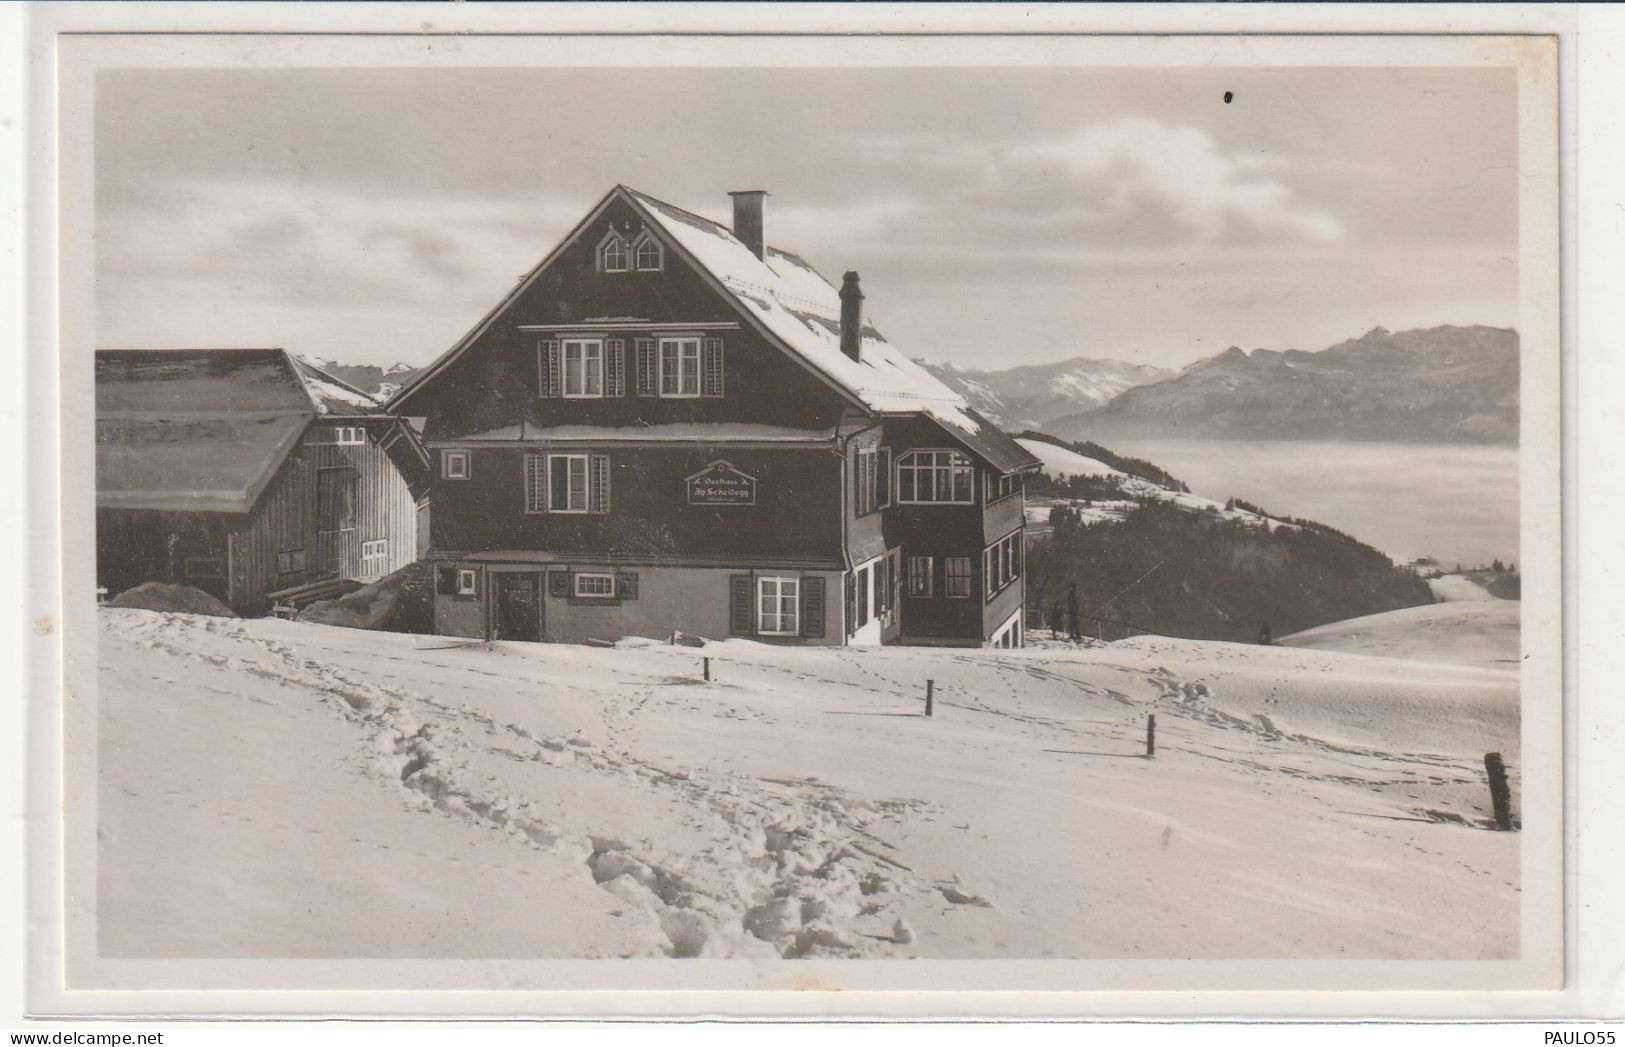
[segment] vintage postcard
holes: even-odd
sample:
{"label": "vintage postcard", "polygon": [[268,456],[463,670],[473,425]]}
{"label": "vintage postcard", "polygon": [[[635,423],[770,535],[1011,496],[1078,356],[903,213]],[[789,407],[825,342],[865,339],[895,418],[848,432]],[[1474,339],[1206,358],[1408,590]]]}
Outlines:
{"label": "vintage postcard", "polygon": [[151,1007],[263,1014],[262,990],[510,990],[509,1012],[623,1014],[704,1010],[693,990],[745,990],[743,1011],[882,1010],[876,991],[1053,994],[1111,990],[1552,990],[1563,982],[1556,42],[1547,36],[427,35],[63,36],[58,46],[64,703],[61,994],[166,992]]}

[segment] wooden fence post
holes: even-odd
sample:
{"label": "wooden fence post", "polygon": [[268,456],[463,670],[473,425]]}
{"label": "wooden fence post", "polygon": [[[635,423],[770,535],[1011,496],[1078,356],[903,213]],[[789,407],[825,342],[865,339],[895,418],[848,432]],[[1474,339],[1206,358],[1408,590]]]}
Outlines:
{"label": "wooden fence post", "polygon": [[704,656],[702,659],[703,663],[703,676],[705,681],[707,682],[711,681],[710,660],[708,656]]}
{"label": "wooden fence post", "polygon": [[1512,827],[1510,804],[1510,794],[1504,762],[1501,754],[1497,752],[1486,753],[1484,758],[1494,815],[1495,826],[1498,831],[1510,831]]}
{"label": "wooden fence post", "polygon": [[926,687],[925,708],[924,716],[928,717],[933,717],[933,702],[934,680],[928,679]]}
{"label": "wooden fence post", "polygon": [[1149,714],[1147,722],[1146,747],[1146,758],[1153,758],[1155,755],[1155,743],[1156,719],[1154,714]]}

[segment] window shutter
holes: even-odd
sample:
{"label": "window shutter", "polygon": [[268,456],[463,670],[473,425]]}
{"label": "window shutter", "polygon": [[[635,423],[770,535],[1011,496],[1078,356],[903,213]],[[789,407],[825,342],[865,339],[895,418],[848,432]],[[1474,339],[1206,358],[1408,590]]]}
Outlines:
{"label": "window shutter", "polygon": [[610,511],[610,482],[609,459],[608,455],[592,455],[590,461],[591,472],[590,477],[589,510],[593,513],[606,514]]}
{"label": "window shutter", "polygon": [[437,583],[436,592],[441,595],[455,595],[457,587],[457,569],[453,567],[439,567],[436,573]]}
{"label": "window shutter", "polygon": [[623,600],[636,600],[638,596],[638,586],[639,578],[637,572],[619,572],[617,578],[617,595]]}
{"label": "window shutter", "polygon": [[528,454],[525,459],[525,505],[527,513],[538,513],[547,511],[546,456],[539,454]]}
{"label": "window shutter", "polygon": [[733,635],[746,636],[753,635],[755,618],[751,575],[730,575],[730,630]]}
{"label": "window shutter", "polygon": [[605,397],[625,397],[625,344],[623,339],[610,339],[606,341],[605,382]]}
{"label": "window shutter", "polygon": [[883,508],[891,505],[891,452],[889,448],[879,449],[878,470],[876,481],[877,494],[875,502],[877,508]]}
{"label": "window shutter", "polygon": [[722,397],[724,393],[724,360],[723,339],[715,337],[703,339],[702,375],[702,395],[706,397]]}
{"label": "window shutter", "polygon": [[657,365],[655,340],[650,338],[634,339],[636,358],[636,395],[640,397],[651,397],[657,395]]}
{"label": "window shutter", "polygon": [[561,395],[560,343],[554,339],[542,340],[539,365],[539,395],[544,398],[555,398]]}
{"label": "window shutter", "polygon": [[819,577],[803,577],[800,584],[801,594],[801,610],[802,636],[812,638],[821,638],[826,635],[825,624],[826,609],[825,605],[826,579]]}
{"label": "window shutter", "polygon": [[855,629],[857,613],[856,594],[856,583],[855,574],[850,572],[845,575],[844,597],[845,609],[845,626],[848,634],[852,633]]}
{"label": "window shutter", "polygon": [[548,571],[548,595],[552,597],[561,598],[567,597],[570,593],[570,573],[568,569]]}

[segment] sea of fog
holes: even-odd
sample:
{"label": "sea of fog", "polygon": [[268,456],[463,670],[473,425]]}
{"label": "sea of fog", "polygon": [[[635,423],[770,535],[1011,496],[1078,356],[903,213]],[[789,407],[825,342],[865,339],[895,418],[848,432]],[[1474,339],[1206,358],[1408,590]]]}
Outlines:
{"label": "sea of fog", "polygon": [[1430,555],[1447,565],[1519,560],[1518,448],[1505,446],[1429,445],[1331,441],[1115,440],[1107,444],[1113,451],[1149,460],[1188,483],[1195,493],[1220,500],[1236,495],[1273,513],[1314,519],[1344,531],[1402,561]]}

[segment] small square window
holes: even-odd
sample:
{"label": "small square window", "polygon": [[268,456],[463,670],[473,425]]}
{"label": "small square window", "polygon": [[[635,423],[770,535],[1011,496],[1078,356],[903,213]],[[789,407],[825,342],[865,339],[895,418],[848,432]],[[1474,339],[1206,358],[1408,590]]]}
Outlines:
{"label": "small square window", "polygon": [[470,475],[470,463],[468,451],[448,451],[443,454],[442,461],[443,465],[442,476],[446,479],[467,479]]}
{"label": "small square window", "polygon": [[604,573],[577,573],[574,577],[575,581],[574,588],[576,597],[597,598],[613,598],[615,594],[615,575]]}
{"label": "small square window", "polygon": [[457,595],[475,595],[477,591],[477,572],[472,569],[459,569],[457,579]]}

